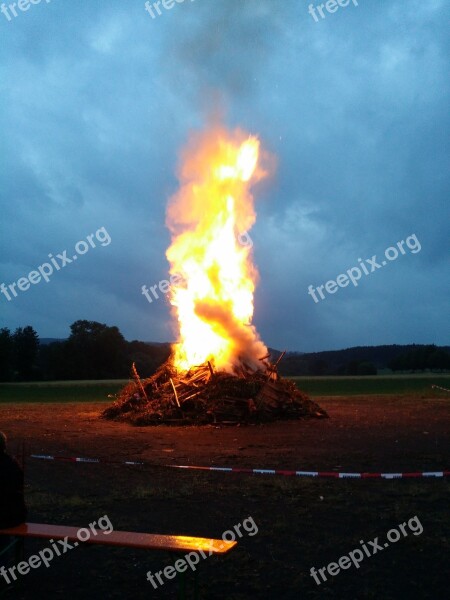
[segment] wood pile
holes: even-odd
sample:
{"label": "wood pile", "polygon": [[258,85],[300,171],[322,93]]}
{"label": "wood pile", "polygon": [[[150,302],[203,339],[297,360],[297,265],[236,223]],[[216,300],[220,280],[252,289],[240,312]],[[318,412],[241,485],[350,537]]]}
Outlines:
{"label": "wood pile", "polygon": [[162,424],[183,425],[220,423],[229,424],[266,422],[287,419],[295,419],[311,417],[324,418],[328,416],[325,411],[298,389],[294,381],[280,378],[276,369],[281,356],[276,364],[264,363],[267,369],[255,371],[243,365],[233,374],[214,370],[210,362],[193,368],[181,374],[174,369],[169,360],[150,378],[141,380],[133,364],[133,378],[119,393],[115,402],[102,413],[103,418],[129,422],[137,426]]}

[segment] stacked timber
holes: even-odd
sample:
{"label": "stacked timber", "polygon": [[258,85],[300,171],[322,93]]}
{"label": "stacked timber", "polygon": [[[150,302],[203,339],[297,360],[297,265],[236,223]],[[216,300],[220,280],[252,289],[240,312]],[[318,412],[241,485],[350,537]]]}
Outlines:
{"label": "stacked timber", "polygon": [[321,407],[298,389],[294,381],[281,378],[278,374],[276,365],[264,362],[264,370],[253,370],[244,365],[240,366],[233,374],[222,371],[215,371],[210,362],[191,368],[188,372],[180,373],[175,370],[169,359],[153,376],[147,379],[140,379],[133,364],[133,378],[118,394],[115,402],[102,413],[104,418],[128,422],[138,426],[162,424],[183,425],[220,423],[229,424],[267,422],[286,419],[295,419],[312,417],[323,418],[328,416]]}

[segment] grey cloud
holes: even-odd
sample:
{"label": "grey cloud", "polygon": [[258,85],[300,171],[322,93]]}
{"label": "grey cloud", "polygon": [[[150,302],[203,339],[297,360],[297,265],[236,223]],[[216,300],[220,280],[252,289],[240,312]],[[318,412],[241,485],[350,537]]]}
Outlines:
{"label": "grey cloud", "polygon": [[[0,246],[0,279],[8,284],[43,261],[48,253],[62,250],[103,225],[112,236],[112,245],[92,252],[47,284],[34,287],[12,303],[2,302],[0,326],[14,327],[32,323],[43,337],[62,336],[77,317],[117,324],[128,338],[171,340],[171,317],[166,301],[149,304],[139,291],[143,284],[152,285],[167,275],[165,251],[170,238],[164,226],[166,201],[176,188],[177,154],[191,129],[201,127],[212,113],[221,111],[226,122],[260,135],[264,145],[277,156],[278,166],[274,180],[257,191],[258,220],[251,235],[261,280],[257,291],[255,321],[267,345],[305,350],[387,342],[448,342],[440,325],[447,295],[448,149],[448,3],[439,0],[419,1],[359,2],[359,7],[343,9],[316,24],[307,12],[308,2],[293,0],[198,0],[181,4],[152,21],[140,0],[78,1],[36,5],[9,23],[0,15],[3,52],[0,125],[4,160],[0,180],[2,215]],[[393,263],[354,289],[344,289],[316,306],[306,292],[308,284],[323,284],[362,257],[369,257],[414,232],[420,237],[422,252]]]}

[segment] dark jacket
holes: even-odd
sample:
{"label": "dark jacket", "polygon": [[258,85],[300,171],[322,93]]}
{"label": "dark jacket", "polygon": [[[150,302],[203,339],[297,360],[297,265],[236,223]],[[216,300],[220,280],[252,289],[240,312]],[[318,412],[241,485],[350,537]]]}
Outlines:
{"label": "dark jacket", "polygon": [[26,521],[27,511],[24,499],[24,477],[23,472],[17,461],[5,453],[0,453],[0,528],[14,527]]}

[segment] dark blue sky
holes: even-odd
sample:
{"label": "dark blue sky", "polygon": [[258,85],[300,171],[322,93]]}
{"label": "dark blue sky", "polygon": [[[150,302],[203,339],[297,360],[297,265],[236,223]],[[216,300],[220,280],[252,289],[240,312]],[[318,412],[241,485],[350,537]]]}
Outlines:
{"label": "dark blue sky", "polygon": [[[361,0],[316,20],[308,12],[309,1],[289,0],[186,0],[152,19],[141,0],[55,0],[42,2],[14,15],[0,13],[2,168],[0,174],[1,213],[0,278],[10,295],[0,294],[0,328],[33,325],[41,337],[67,337],[70,323],[81,318],[117,325],[128,339],[173,340],[171,313],[164,299],[150,304],[141,293],[142,285],[152,286],[167,276],[165,210],[168,197],[176,190],[177,157],[191,130],[203,127],[211,113],[221,112],[228,127],[240,127],[260,136],[264,147],[277,156],[277,174],[256,194],[257,223],[251,233],[261,278],[256,297],[255,324],[268,346],[308,351],[387,343],[448,343],[449,251],[449,39],[447,33],[450,4],[444,0]],[[338,288],[315,302],[307,290],[327,283],[374,255],[381,264],[385,250],[414,234],[420,243],[420,252],[403,245],[404,253],[358,281]],[[75,244],[92,233],[91,243],[78,246],[78,259],[38,283],[18,281],[40,266],[65,250],[73,257]],[[94,234],[104,227],[112,242],[103,246]],[[8,286],[16,281],[16,298]]]}

